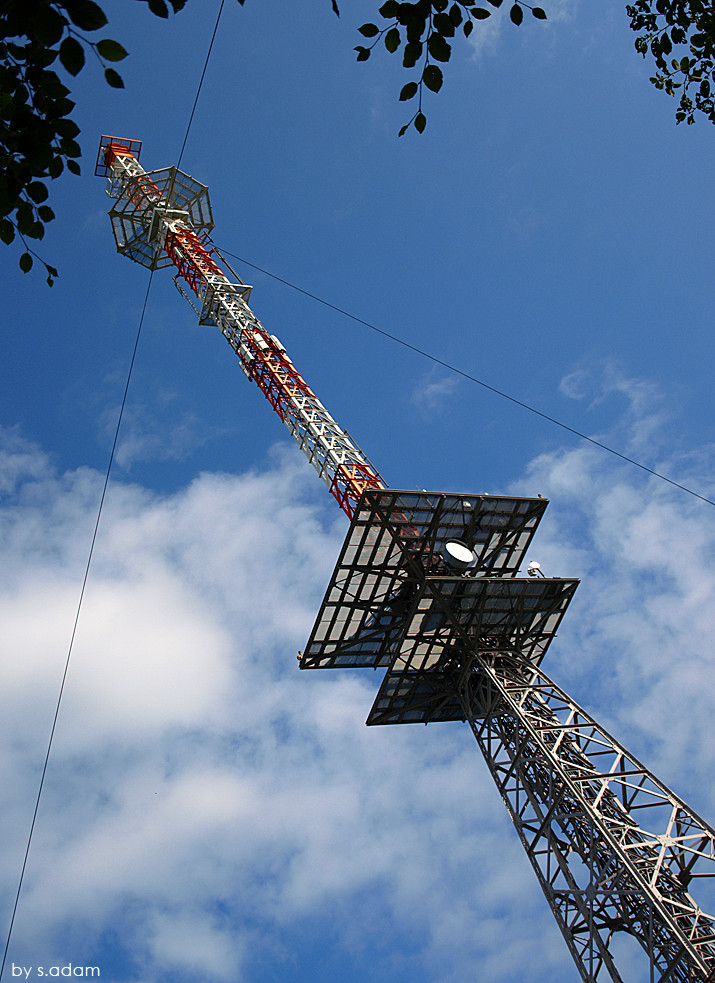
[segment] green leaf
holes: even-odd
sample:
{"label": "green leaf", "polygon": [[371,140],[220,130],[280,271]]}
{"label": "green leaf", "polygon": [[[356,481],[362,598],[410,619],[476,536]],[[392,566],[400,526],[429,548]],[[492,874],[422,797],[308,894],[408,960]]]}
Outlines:
{"label": "green leaf", "polygon": [[55,49],[48,48],[43,51],[38,51],[34,59],[37,66],[41,68],[46,68],[56,60],[58,53]]}
{"label": "green leaf", "polygon": [[536,18],[542,20],[546,20],[547,18],[546,12],[540,7],[532,7],[532,15]]}
{"label": "green leaf", "polygon": [[76,76],[81,70],[85,63],[85,54],[82,44],[73,37],[69,36],[62,41],[59,50],[59,55],[60,61],[63,66],[71,75]]}
{"label": "green leaf", "polygon": [[81,155],[81,149],[78,143],[71,139],[62,138],[61,143],[61,150],[64,155],[71,158],[80,157]]}
{"label": "green leaf", "polygon": [[400,33],[398,27],[394,27],[387,31],[384,40],[385,46],[389,53],[394,53],[399,48],[400,42]]}
{"label": "green leaf", "polygon": [[68,4],[67,9],[68,14],[73,23],[82,30],[93,31],[99,29],[107,24],[107,18],[100,6],[92,0],[81,0],[81,2]]}
{"label": "green leaf", "polygon": [[32,181],[27,187],[27,192],[30,198],[36,203],[40,203],[44,201],[48,198],[48,191],[46,186],[42,183],[38,181]]}
{"label": "green leaf", "polygon": [[70,172],[76,175],[81,175],[81,170],[80,165],[74,159],[69,159],[67,162],[67,167]]}
{"label": "green leaf", "polygon": [[503,1],[504,0],[488,0],[488,1],[493,7],[498,8],[500,7]]}
{"label": "green leaf", "polygon": [[454,37],[455,31],[455,27],[447,13],[439,13],[434,15],[433,20],[434,27],[437,32],[444,37]]}
{"label": "green leaf", "polygon": [[102,39],[96,44],[97,51],[102,58],[108,61],[117,62],[122,60],[127,57],[128,53],[120,43],[111,39]]}
{"label": "green leaf", "polygon": [[19,261],[19,265],[23,273],[28,273],[31,269],[33,265],[33,258],[29,252],[24,252],[20,257]]}
{"label": "green leaf", "polygon": [[57,277],[59,276],[58,271],[52,266],[46,263],[45,262],[45,266],[50,276]]}
{"label": "green leaf", "polygon": [[386,19],[390,19],[396,17],[399,11],[399,5],[398,0],[388,0],[379,8],[379,12],[382,17]]}
{"label": "green leaf", "polygon": [[43,75],[43,90],[51,99],[59,99],[69,95],[70,91],[66,86],[61,83],[55,72],[45,72]]}
{"label": "green leaf", "polygon": [[523,11],[518,3],[514,3],[510,10],[510,18],[513,23],[518,26],[522,23],[523,19]]}
{"label": "green leaf", "polygon": [[6,219],[2,219],[0,222],[0,240],[9,245],[15,239],[15,230],[12,222]]}
{"label": "green leaf", "polygon": [[402,101],[406,101],[412,98],[417,94],[418,88],[418,83],[411,81],[404,85],[400,93],[399,100]]}
{"label": "green leaf", "polygon": [[36,5],[36,13],[32,19],[32,37],[48,48],[56,44],[62,36],[68,22],[56,9],[47,3]]}
{"label": "green leaf", "polygon": [[436,61],[445,62],[449,61],[451,54],[451,46],[440,34],[434,33],[428,38],[428,49],[430,54]]}
{"label": "green leaf", "polygon": [[28,229],[27,233],[28,237],[40,240],[44,237],[45,232],[44,227],[41,222],[37,221],[32,223],[31,227]]}
{"label": "green leaf", "polygon": [[64,98],[54,100],[51,114],[48,111],[48,116],[51,115],[56,118],[60,118],[68,115],[76,105],[71,99]]}
{"label": "green leaf", "polygon": [[50,207],[45,205],[41,205],[38,209],[38,213],[40,218],[43,222],[47,222],[51,221],[55,218],[55,214]]}
{"label": "green leaf", "polygon": [[436,93],[441,89],[443,82],[443,74],[441,69],[437,65],[430,64],[425,67],[423,72],[422,79],[428,89]]}
{"label": "green leaf", "polygon": [[411,18],[406,19],[405,23],[407,40],[409,42],[421,42],[427,26],[425,18],[416,16]]}
{"label": "green leaf", "polygon": [[464,23],[463,29],[464,35],[467,39],[472,32],[474,25],[470,20]]}
{"label": "green leaf", "polygon": [[367,23],[360,26],[358,30],[364,37],[369,38],[374,37],[380,32],[377,26],[371,23]]}
{"label": "green leaf", "polygon": [[405,47],[403,57],[403,67],[408,68],[414,67],[419,57],[421,56],[423,48],[422,42],[418,41],[409,41]]}
{"label": "green leaf", "polygon": [[124,88],[124,84],[120,75],[112,68],[106,68],[104,73],[105,79],[110,86],[114,88]]}
{"label": "green leaf", "polygon": [[486,19],[491,16],[491,11],[484,8],[477,7],[470,10],[470,14],[477,20],[482,20]]}
{"label": "green leaf", "polygon": [[32,208],[28,202],[22,201],[18,204],[16,211],[16,222],[17,228],[21,235],[27,235],[34,222],[34,217]]}
{"label": "green leaf", "polygon": [[362,46],[357,46],[354,50],[358,52],[357,57],[357,61],[360,62],[368,60],[370,56],[370,49],[366,48]]}
{"label": "green leaf", "polygon": [[404,135],[407,130],[409,126],[409,123],[401,127],[398,133],[398,137],[400,137]]}
{"label": "green leaf", "polygon": [[148,0],[150,10],[157,16],[164,18],[168,18],[168,9],[164,0]]}
{"label": "green leaf", "polygon": [[58,135],[64,138],[72,139],[80,133],[80,128],[73,120],[64,118],[59,120],[55,125],[55,129]]}
{"label": "green leaf", "polygon": [[423,133],[426,126],[426,118],[423,113],[419,112],[415,118],[414,123],[415,128],[417,129],[419,133]]}
{"label": "green leaf", "polygon": [[453,4],[449,11],[449,16],[451,20],[455,27],[459,26],[462,22],[463,18],[462,12],[460,7],[457,3],[453,3]]}

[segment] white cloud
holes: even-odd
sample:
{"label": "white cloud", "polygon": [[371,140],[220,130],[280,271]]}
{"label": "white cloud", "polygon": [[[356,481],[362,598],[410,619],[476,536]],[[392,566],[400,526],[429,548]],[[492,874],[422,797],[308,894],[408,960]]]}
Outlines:
{"label": "white cloud", "polygon": [[411,402],[425,413],[430,413],[440,408],[455,395],[459,387],[459,380],[452,374],[436,379],[433,373],[423,377],[411,394]]}
{"label": "white cloud", "polygon": [[647,380],[628,377],[617,363],[609,360],[596,360],[569,373],[560,383],[560,391],[568,397],[577,400],[588,400],[588,410],[592,410],[610,400],[619,401],[617,422],[610,438],[616,436],[623,440],[622,450],[650,461],[666,438],[665,425],[672,420],[673,412],[666,404],[663,396],[655,384]]}
{"label": "white cloud", "polygon": [[[488,19],[475,21],[473,30],[469,38],[474,60],[479,61],[483,58],[493,55],[500,47],[504,37],[504,30],[515,30],[509,19],[509,12],[513,3],[505,3],[495,10],[489,2],[484,7],[492,13]],[[547,14],[548,21],[537,21],[542,30],[548,25],[569,20],[573,17],[578,0],[549,0],[541,5]],[[530,10],[522,8],[525,19],[531,19]]]}
{"label": "white cloud", "polygon": [[[294,656],[306,639],[344,533],[344,522],[295,450],[280,446],[267,469],[239,476],[206,474],[170,497],[118,482],[110,485],[9,958],[19,965],[118,962],[113,979],[159,983],[165,980],[253,981],[284,973],[295,980],[312,975],[300,959],[321,960],[328,946],[356,978],[455,982],[471,974],[500,983],[573,980],[573,967],[467,729],[449,725],[426,728],[364,728],[378,679],[376,673],[298,673]],[[715,813],[715,795],[701,780],[715,765],[709,721],[715,708],[715,662],[712,658],[715,525],[708,508],[585,447],[543,455],[531,463],[517,489],[553,497],[534,552],[547,572],[585,578],[545,667],[666,778],[708,815]],[[76,604],[101,478],[87,469],[57,476],[43,453],[11,433],[0,445],[8,479],[0,506],[0,538],[4,559],[0,580],[0,769],[6,794],[0,809],[1,894],[7,911],[13,894]],[[715,473],[704,450],[697,458],[662,463],[701,482]]]}
{"label": "white cloud", "polygon": [[[133,401],[124,410],[120,435],[113,460],[119,467],[129,470],[135,463],[145,461],[180,461],[222,433],[221,429],[181,409],[177,393],[163,390],[156,393],[150,403]],[[116,426],[117,407],[101,413],[100,424],[103,434],[113,439]]]}
{"label": "white cloud", "polygon": [[[537,457],[515,489],[536,488],[552,501],[533,551],[548,574],[581,577],[583,581],[561,631],[558,657],[560,682],[579,684],[591,707],[627,746],[631,738],[649,753],[640,754],[662,779],[684,793],[689,782],[698,800],[692,806],[715,815],[715,791],[700,780],[715,769],[715,744],[710,723],[715,705],[715,659],[712,642],[715,632],[715,515],[711,506],[592,447],[579,447]],[[655,458],[656,469],[705,494],[712,490],[715,471],[715,448],[700,448],[697,453]],[[631,433],[653,433],[650,451],[665,443],[658,401],[651,417],[640,409],[653,406],[652,392],[647,400],[632,399],[624,416],[633,418]],[[621,391],[644,392],[636,385],[621,387]]]}

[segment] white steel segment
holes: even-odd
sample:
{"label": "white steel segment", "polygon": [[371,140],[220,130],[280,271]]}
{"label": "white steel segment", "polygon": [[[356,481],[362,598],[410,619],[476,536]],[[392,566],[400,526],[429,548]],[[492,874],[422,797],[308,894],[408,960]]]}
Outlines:
{"label": "white steel segment", "polygon": [[[241,295],[245,288],[230,282],[224,274],[200,272],[197,294],[202,303],[200,321],[217,325],[237,355],[244,373],[265,391],[259,380],[259,368],[268,368],[281,392],[281,400],[271,401],[288,429],[325,484],[332,489],[338,469],[343,466],[367,469],[378,475],[370,461],[334,419],[298,373],[280,341],[265,330]],[[157,254],[163,251],[168,233],[193,229],[184,212],[179,218],[168,201],[155,189],[137,184],[137,180],[147,173],[133,156],[118,153],[112,160],[106,193],[116,199],[128,193],[144,219],[148,241]],[[195,268],[192,258],[177,244],[174,248]],[[301,386],[290,386],[290,380],[300,379]],[[181,293],[193,307],[186,293]]]}
{"label": "white steel segment", "polygon": [[142,176],[147,173],[134,156],[121,154],[114,157],[110,166],[110,172],[107,179],[106,192],[108,196],[114,199],[120,198],[124,194],[129,178]]}
{"label": "white steel segment", "polygon": [[715,979],[715,922],[689,893],[689,884],[715,877],[715,831],[620,745],[541,671],[515,665],[498,667],[481,653],[465,663],[457,688],[462,706],[581,975],[587,983],[608,979],[621,981],[610,942],[621,931],[637,939],[648,955],[651,980],[673,983],[706,983]]}
{"label": "white steel segment", "polygon": [[[321,478],[330,488],[338,465],[360,464],[370,466],[369,462],[312,391],[289,392],[283,401],[288,412],[282,416],[284,423]],[[226,278],[222,284],[212,284],[214,291],[213,318],[239,358],[247,375],[253,379],[258,358],[254,348],[262,349],[261,362],[271,362],[274,373],[279,376],[281,363],[292,363],[284,350],[279,349],[275,341],[263,327],[233,285]]]}

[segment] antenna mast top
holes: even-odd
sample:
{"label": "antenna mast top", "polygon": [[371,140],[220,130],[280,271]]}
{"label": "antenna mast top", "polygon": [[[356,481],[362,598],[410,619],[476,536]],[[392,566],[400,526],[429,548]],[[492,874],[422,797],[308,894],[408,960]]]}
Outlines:
{"label": "antenna mast top", "polygon": [[147,173],[138,162],[139,141],[105,135],[101,137],[96,174],[108,177],[107,194],[116,201],[109,214],[118,251],[151,270],[173,265],[177,271],[174,283],[199,316],[200,324],[217,325],[232,347],[246,376],[258,385],[347,515],[351,518],[364,488],[385,488],[385,484],[376,469],[347,433],[341,429],[296,369],[279,339],[266,331],[248,306],[251,288],[234,275],[231,281],[221,266],[231,268],[208,238],[213,222],[207,188],[174,166]]}

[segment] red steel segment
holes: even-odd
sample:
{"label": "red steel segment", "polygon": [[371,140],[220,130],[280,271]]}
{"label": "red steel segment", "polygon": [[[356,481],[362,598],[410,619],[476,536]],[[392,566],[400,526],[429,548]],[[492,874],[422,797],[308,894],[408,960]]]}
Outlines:
{"label": "red steel segment", "polygon": [[[252,361],[246,366],[251,376],[283,422],[289,417],[300,419],[296,409],[301,400],[313,400],[317,398],[307,383],[265,330],[255,325],[251,333],[246,333],[244,343],[253,355]],[[185,228],[178,228],[167,233],[164,248],[181,276],[197,296],[201,297],[209,275],[218,275],[225,279],[225,275],[213,258],[212,251],[208,250],[193,231]],[[363,488],[386,488],[385,484],[377,472],[369,465],[357,459],[337,465],[329,490],[343,510],[351,519]]]}
{"label": "red steel segment", "polygon": [[167,233],[164,245],[164,249],[178,270],[180,275],[187,283],[196,295],[200,296],[199,285],[205,283],[206,275],[215,274],[225,276],[213,259],[210,251],[206,249],[197,236],[193,231],[185,228],[178,228]]}
{"label": "red steel segment", "polygon": [[[172,191],[164,193],[136,160],[140,142],[103,135],[97,162],[97,173],[110,178],[109,195],[125,201],[120,211],[123,218],[132,217],[134,234],[144,238],[151,254],[163,249],[182,278],[201,302],[205,318],[218,325],[237,355],[245,372],[258,386],[286,425],[345,513],[351,518],[364,488],[386,489],[383,480],[359,448],[334,420],[296,369],[280,343],[262,327],[248,307],[242,294],[223,272],[194,228],[188,213],[182,209],[172,210]],[[115,231],[119,252],[124,251],[125,239]]]}
{"label": "red steel segment", "polygon": [[361,462],[357,461],[350,464],[339,464],[329,490],[343,510],[351,519],[353,515],[363,489],[367,488],[376,489],[386,489],[387,487],[377,472]]}

